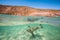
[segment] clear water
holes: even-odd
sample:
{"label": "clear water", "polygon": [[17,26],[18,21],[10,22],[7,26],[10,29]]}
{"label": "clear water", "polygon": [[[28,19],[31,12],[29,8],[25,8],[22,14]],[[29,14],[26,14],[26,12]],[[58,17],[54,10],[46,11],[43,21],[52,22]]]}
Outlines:
{"label": "clear water", "polygon": [[[25,17],[17,16],[3,15],[1,13],[0,18],[0,40],[60,40],[60,17],[51,17],[53,18],[49,17],[27,17],[28,16]],[[31,33],[30,34],[27,30],[30,28],[27,26],[34,27],[38,27],[36,26],[40,27],[39,23],[40,24],[42,24],[43,28],[40,28],[35,31],[34,32],[35,37],[32,36]],[[28,18],[32,19],[30,20],[28,20]]]}

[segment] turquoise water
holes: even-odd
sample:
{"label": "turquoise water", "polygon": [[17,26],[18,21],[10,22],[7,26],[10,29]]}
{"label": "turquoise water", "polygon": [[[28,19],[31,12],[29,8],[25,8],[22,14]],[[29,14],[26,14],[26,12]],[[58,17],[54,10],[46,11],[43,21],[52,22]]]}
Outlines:
{"label": "turquoise water", "polygon": [[[27,17],[28,16],[24,17],[16,16],[4,15],[0,15],[0,40],[60,40],[60,17]],[[30,34],[27,30],[30,28],[27,26],[34,27],[38,27],[36,26],[41,27],[40,24],[44,27],[42,28],[40,28],[35,31],[34,32],[35,37],[32,37],[31,32]],[[30,20],[28,20],[28,18],[32,19]]]}

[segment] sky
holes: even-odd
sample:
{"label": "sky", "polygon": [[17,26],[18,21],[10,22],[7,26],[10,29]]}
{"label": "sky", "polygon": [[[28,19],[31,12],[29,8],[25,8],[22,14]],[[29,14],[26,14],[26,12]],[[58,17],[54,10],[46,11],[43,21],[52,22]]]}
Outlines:
{"label": "sky", "polygon": [[27,6],[35,8],[46,9],[55,9],[60,10],[60,0],[0,0],[0,4],[6,5],[19,6]]}

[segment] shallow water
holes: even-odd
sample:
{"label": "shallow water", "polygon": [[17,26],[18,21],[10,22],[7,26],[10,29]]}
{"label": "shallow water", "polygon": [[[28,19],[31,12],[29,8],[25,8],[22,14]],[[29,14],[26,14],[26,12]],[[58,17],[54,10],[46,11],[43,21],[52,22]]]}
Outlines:
{"label": "shallow water", "polygon": [[[13,16],[7,15],[3,15],[1,16],[0,14],[0,20],[1,18],[0,23],[0,40],[60,40],[60,23],[59,25],[60,21],[60,17],[51,17],[53,18],[46,17],[25,17]],[[40,28],[35,31],[34,32],[35,37],[32,36],[31,33],[30,34],[27,30],[30,28],[27,26],[34,27],[38,27],[36,26],[41,27],[40,24],[44,27],[42,28]],[[31,19],[31,20],[28,20],[28,18],[32,18]],[[32,21],[33,18],[35,19],[33,20]],[[37,19],[37,20],[36,21],[36,19]],[[13,24],[13,25],[12,26],[12,24]]]}

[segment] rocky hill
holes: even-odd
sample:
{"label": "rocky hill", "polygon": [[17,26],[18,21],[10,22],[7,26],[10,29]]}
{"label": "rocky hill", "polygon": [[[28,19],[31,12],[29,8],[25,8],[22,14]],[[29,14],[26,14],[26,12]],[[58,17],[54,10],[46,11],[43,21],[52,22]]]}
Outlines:
{"label": "rocky hill", "polygon": [[60,16],[60,10],[56,10],[46,9],[39,9],[30,7],[24,6],[14,6],[4,5],[0,5],[0,14],[6,14],[10,15],[23,16]]}

